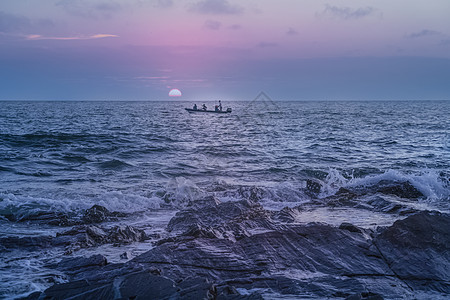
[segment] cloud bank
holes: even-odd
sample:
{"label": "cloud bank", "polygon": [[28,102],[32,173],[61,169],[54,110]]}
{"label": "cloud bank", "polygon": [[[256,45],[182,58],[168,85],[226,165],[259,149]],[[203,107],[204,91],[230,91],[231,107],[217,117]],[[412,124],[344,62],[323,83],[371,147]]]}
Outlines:
{"label": "cloud bank", "polygon": [[231,4],[226,0],[203,0],[198,2],[191,5],[189,9],[191,12],[195,12],[203,14],[226,15],[232,15],[239,14],[243,13],[244,9],[240,6]]}
{"label": "cloud bank", "polygon": [[369,6],[367,7],[363,7],[355,9],[348,7],[342,7],[334,6],[326,4],[324,10],[320,13],[316,15],[320,16],[324,16],[346,20],[359,19],[370,16],[375,16],[377,11],[375,8]]}
{"label": "cloud bank", "polygon": [[103,18],[107,19],[111,18],[113,14],[119,12],[122,8],[120,4],[114,1],[105,1],[99,2],[83,0],[61,0],[55,5],[62,7],[68,14],[79,17],[90,19],[94,19]]}
{"label": "cloud bank", "polygon": [[412,33],[408,35],[406,35],[407,38],[411,38],[411,39],[423,37],[430,36],[440,35],[442,34],[441,32],[432,30],[425,29],[419,32]]}
{"label": "cloud bank", "polygon": [[22,16],[18,16],[13,14],[6,13],[2,11],[0,11],[0,32],[12,32],[31,26],[31,23],[29,19]]}

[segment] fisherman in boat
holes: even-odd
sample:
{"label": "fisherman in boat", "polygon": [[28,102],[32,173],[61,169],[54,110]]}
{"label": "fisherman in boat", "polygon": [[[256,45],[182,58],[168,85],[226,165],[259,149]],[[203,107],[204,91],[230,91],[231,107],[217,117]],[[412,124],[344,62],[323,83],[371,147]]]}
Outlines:
{"label": "fisherman in boat", "polygon": [[215,105],[215,110],[216,112],[219,111],[219,106],[217,105]]}
{"label": "fisherman in boat", "polygon": [[197,105],[195,104],[194,103],[193,110],[197,110]]}
{"label": "fisherman in boat", "polygon": [[222,107],[221,100],[219,100],[219,110],[222,111]]}
{"label": "fisherman in boat", "polygon": [[206,111],[207,109],[207,107],[204,103],[202,106],[202,109]]}

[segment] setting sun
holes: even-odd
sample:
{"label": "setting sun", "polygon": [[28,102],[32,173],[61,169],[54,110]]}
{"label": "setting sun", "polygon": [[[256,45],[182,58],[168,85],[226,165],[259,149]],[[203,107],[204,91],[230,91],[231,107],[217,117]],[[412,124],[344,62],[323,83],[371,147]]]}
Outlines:
{"label": "setting sun", "polygon": [[182,96],[182,94],[180,90],[178,89],[171,89],[169,93],[169,96],[172,97],[178,97]]}

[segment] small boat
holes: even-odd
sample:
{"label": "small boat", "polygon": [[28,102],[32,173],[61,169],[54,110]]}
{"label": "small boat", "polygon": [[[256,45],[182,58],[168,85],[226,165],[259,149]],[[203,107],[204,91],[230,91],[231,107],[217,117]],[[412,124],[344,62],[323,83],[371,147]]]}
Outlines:
{"label": "small boat", "polygon": [[210,110],[198,109],[186,108],[184,109],[190,113],[217,113],[221,114],[230,113],[232,112],[232,109],[230,108],[225,109],[227,110]]}

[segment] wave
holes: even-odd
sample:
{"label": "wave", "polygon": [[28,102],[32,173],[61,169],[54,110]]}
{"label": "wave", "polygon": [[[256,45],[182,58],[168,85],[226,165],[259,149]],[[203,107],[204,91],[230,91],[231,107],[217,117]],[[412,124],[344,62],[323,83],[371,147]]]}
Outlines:
{"label": "wave", "polygon": [[110,160],[99,163],[99,167],[103,169],[120,170],[124,168],[131,167],[133,167],[134,166],[123,161],[115,159],[112,160]]}
{"label": "wave", "polygon": [[361,177],[356,177],[352,174],[345,176],[339,171],[334,169],[330,169],[328,174],[324,181],[319,197],[323,198],[331,196],[335,194],[342,188],[353,190],[361,190],[370,193],[374,193],[378,191],[381,186],[388,184],[408,183],[423,195],[423,197],[419,197],[418,201],[432,206],[430,208],[438,207],[436,208],[450,209],[450,175],[436,170],[430,170],[426,169],[415,173],[405,173],[398,170],[388,170],[380,174],[374,174]]}
{"label": "wave", "polygon": [[6,167],[0,166],[0,172],[15,172],[13,168]]}
{"label": "wave", "polygon": [[63,160],[67,162],[74,163],[85,163],[90,162],[92,161],[84,156],[80,155],[75,155],[67,154],[62,157],[62,161]]}
{"label": "wave", "polygon": [[61,199],[57,196],[39,197],[16,195],[9,193],[0,193],[0,216],[10,220],[21,220],[26,219],[30,216],[51,213],[63,213],[75,217],[81,215],[83,211],[97,204],[105,207],[111,211],[116,211],[126,213],[140,212],[151,209],[156,209],[160,208],[161,202],[161,198],[151,195],[143,195],[118,192],[107,192],[97,196],[89,197],[79,197],[74,194],[72,199],[66,198]]}
{"label": "wave", "polygon": [[127,214],[143,212],[156,209],[165,208],[177,209],[184,207],[191,201],[203,198],[208,193],[201,189],[193,182],[183,177],[176,177],[168,181],[165,187],[160,188],[147,191],[131,192],[114,191],[104,192],[97,195],[81,195],[74,192],[68,195],[61,197],[57,192],[43,197],[20,195],[9,193],[0,193],[0,218],[17,221],[30,219],[30,216],[37,216],[45,214],[64,214],[75,218],[82,215],[83,212],[94,205],[101,205],[109,210]]}
{"label": "wave", "polygon": [[[357,178],[354,173],[349,174],[330,168],[327,173],[321,171],[303,170],[300,178],[290,181],[275,183],[264,183],[244,185],[230,185],[222,184],[224,192],[220,194],[221,200],[230,201],[238,199],[249,199],[263,202],[269,208],[279,209],[285,206],[295,206],[312,202],[326,204],[329,197],[336,197],[346,190],[356,195],[361,203],[378,195],[390,195],[400,198],[409,203],[420,203],[423,209],[436,209],[446,211],[450,210],[450,175],[432,170],[423,170],[414,174],[401,172],[397,170],[388,170],[382,173],[366,175]],[[365,172],[358,171],[357,174],[365,174]],[[394,201],[394,199],[386,197]]]}
{"label": "wave", "polygon": [[382,174],[364,177],[365,178],[354,178],[346,185],[350,187],[359,186],[366,186],[375,185],[381,181],[402,182],[408,182],[418,190],[430,201],[448,199],[450,196],[450,178],[445,178],[445,175],[440,173],[435,170],[425,170],[415,174],[409,174],[401,172],[397,170],[388,170]]}
{"label": "wave", "polygon": [[[280,209],[285,206],[296,206],[312,202],[326,204],[327,198],[339,195],[342,188],[360,196],[362,202],[378,194],[388,194],[402,198],[407,202],[423,204],[423,209],[450,210],[450,184],[449,175],[445,173],[427,170],[415,174],[403,173],[397,170],[389,170],[383,173],[369,175],[357,178],[352,174],[348,175],[335,169],[331,169],[326,173],[309,171],[318,177],[304,177],[284,182],[263,182],[246,184],[221,180],[195,182],[183,177],[175,177],[169,178],[165,186],[139,191],[112,191],[83,196],[75,193],[64,198],[56,194],[43,197],[37,197],[0,193],[0,216],[9,219],[20,220],[32,215],[43,213],[64,213],[76,216],[95,204],[103,206],[109,210],[127,213],[141,212],[151,209],[167,208],[178,209],[185,207],[189,202],[201,199],[208,195],[214,195],[222,201],[234,201],[244,199],[248,199],[261,202],[268,208]],[[124,162],[113,162],[112,167],[122,167]],[[404,186],[411,189],[405,191]]]}

